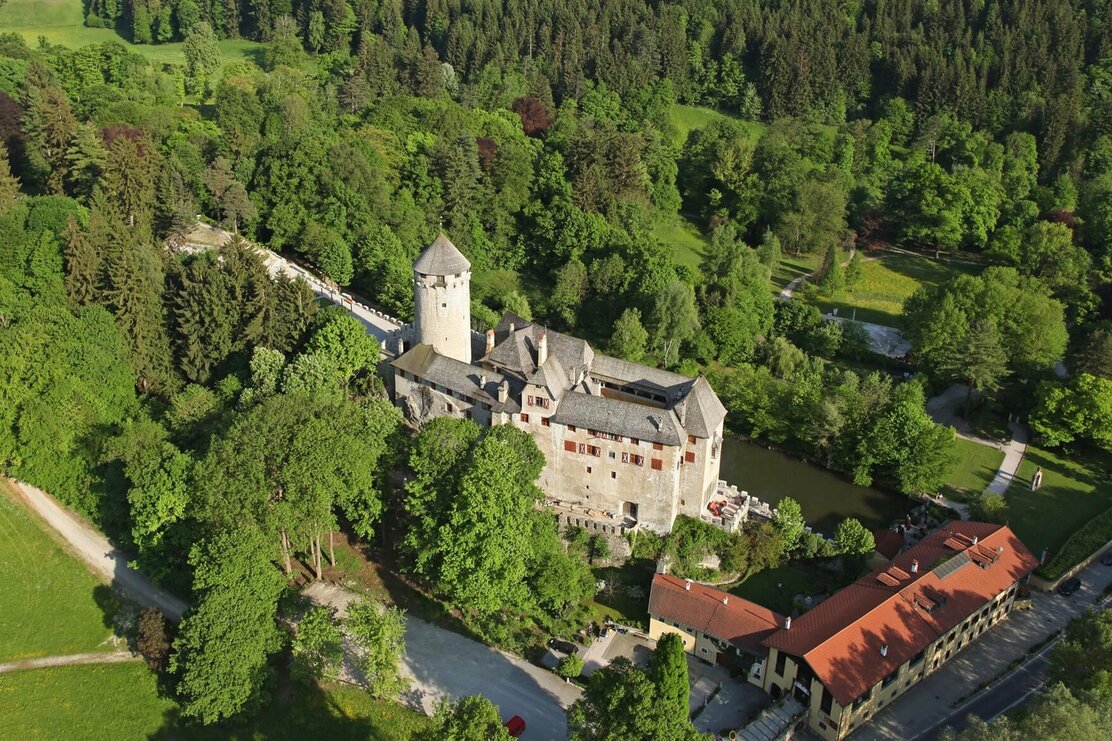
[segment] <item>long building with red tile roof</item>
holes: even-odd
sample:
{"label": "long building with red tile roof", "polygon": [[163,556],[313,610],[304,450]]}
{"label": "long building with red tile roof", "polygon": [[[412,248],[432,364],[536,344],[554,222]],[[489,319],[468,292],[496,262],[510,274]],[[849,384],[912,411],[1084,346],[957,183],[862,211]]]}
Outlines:
{"label": "long building with red tile roof", "polygon": [[730,656],[730,651],[764,654],[763,641],[782,626],[784,618],[765,607],[714,588],[670,575],[658,573],[653,580],[649,602],[650,624],[650,638],[657,639],[666,632],[680,633],[688,651],[711,663],[717,663]]}
{"label": "long building with red tile roof", "polygon": [[810,704],[809,726],[823,738],[840,739],[912,685],[943,663],[1011,611],[1018,585],[1037,565],[1037,560],[1006,525],[961,521],[950,523],[894,558],[888,566],[860,579],[763,639],[769,653],[763,667],[763,688],[775,697],[789,692]]}

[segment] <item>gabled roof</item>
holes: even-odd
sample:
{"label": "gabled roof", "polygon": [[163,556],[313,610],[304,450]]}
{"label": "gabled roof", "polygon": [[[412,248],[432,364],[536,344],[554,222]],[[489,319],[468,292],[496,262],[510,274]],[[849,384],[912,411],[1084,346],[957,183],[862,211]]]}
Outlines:
{"label": "gabled roof", "polygon": [[793,621],[791,628],[778,630],[766,639],[764,644],[805,660],[833,696],[844,707],[1035,568],[1037,560],[1008,527],[995,524],[961,521],[949,523],[894,559],[890,565],[851,584]]}
{"label": "gabled roof", "polygon": [[570,379],[556,356],[550,354],[544,365],[537,369],[528,380],[529,383],[546,389],[551,393],[554,399],[559,400],[570,384]]}
{"label": "gabled roof", "polygon": [[441,276],[459,274],[470,270],[470,263],[466,258],[442,232],[427,249],[426,248],[413,264],[414,271],[421,274]]}
{"label": "gabled roof", "polygon": [[[583,340],[533,324],[508,311],[495,329],[495,347],[482,361],[518,374],[528,380],[537,368],[537,344],[541,333],[547,334],[548,352],[549,358],[556,358],[568,379],[567,384],[572,383],[590,367],[595,355],[589,344]],[[514,328],[512,333],[509,329],[511,323]]]}
{"label": "gabled roof", "polygon": [[763,639],[777,630],[783,621],[783,617],[764,607],[725,592],[692,582],[688,590],[685,580],[673,576],[659,573],[654,576],[650,593],[649,612],[651,616],[699,630],[713,638],[728,641],[734,645],[752,651],[759,651]]}
{"label": "gabled roof", "polygon": [[497,400],[497,389],[503,378],[497,374],[438,353],[432,346],[422,344],[412,348],[391,362],[394,368],[405,371],[421,379],[458,393],[470,399],[484,402],[490,405],[492,410],[513,413],[520,411],[520,404],[510,395],[505,403]]}
{"label": "gabled roof", "polygon": [[726,410],[716,394],[704,377],[700,376],[692,385],[685,397],[676,407],[676,412],[688,433],[701,438],[708,438],[713,435],[726,416]]}
{"label": "gabled roof", "polygon": [[683,442],[685,438],[674,414],[668,410],[576,391],[570,391],[563,396],[552,419],[555,423],[568,425],[675,446]]}

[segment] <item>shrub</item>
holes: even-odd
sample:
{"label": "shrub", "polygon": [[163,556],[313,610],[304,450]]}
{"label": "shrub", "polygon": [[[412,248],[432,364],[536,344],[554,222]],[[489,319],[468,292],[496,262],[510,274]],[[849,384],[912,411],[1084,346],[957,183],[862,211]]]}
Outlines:
{"label": "shrub", "polygon": [[1092,519],[1070,537],[1047,564],[1037,570],[1039,574],[1053,580],[1090,555],[1112,538],[1112,507]]}

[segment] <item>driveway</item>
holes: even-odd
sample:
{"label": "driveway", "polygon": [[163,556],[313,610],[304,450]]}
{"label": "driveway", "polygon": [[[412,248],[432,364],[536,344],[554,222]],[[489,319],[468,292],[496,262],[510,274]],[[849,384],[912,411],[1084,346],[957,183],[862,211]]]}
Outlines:
{"label": "driveway", "polygon": [[[551,672],[535,666],[520,658],[410,616],[406,616],[406,649],[403,671],[412,681],[410,688],[400,699],[412,708],[431,715],[442,700],[452,701],[468,695],[483,695],[498,706],[504,719],[519,715],[526,721],[526,730],[521,737],[527,741],[562,741],[567,738],[565,709],[581,696],[582,692],[576,685],[569,684]],[[356,594],[335,585],[315,581],[302,592],[313,601],[333,605],[342,616]]]}
{"label": "driveway", "polygon": [[1084,586],[1069,598],[1053,593],[1032,592],[1032,609],[1013,613],[1004,621],[986,633],[943,667],[930,675],[882,711],[852,736],[854,740],[933,738],[947,724],[959,724],[968,713],[985,714],[989,719],[1007,709],[1036,686],[1042,664],[1040,658],[1036,658],[1031,669],[1010,675],[982,694],[973,697],[979,687],[1002,676],[1014,660],[1026,658],[1030,649],[1066,625],[1069,621],[1097,604],[1106,585],[1112,583],[1112,567],[1102,565],[1097,561],[1078,574]]}

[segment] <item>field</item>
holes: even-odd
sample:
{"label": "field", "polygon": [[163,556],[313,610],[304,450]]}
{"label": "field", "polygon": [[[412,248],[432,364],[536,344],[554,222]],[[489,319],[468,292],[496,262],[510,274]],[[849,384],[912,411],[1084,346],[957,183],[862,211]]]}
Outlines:
{"label": "field", "polygon": [[652,235],[672,251],[673,257],[677,265],[685,265],[698,273],[703,257],[707,241],[696,226],[681,216],[677,215],[671,219],[658,221],[653,227]]}
{"label": "field", "polygon": [[[115,41],[123,44],[133,51],[158,64],[184,64],[181,42],[152,45],[133,45],[111,29],[98,29],[84,27],[82,0],[8,0],[0,9],[0,30],[18,32],[33,46],[41,35],[50,43],[76,48],[89,44]],[[260,63],[265,45],[240,39],[227,39],[218,42],[223,65],[245,60]]]}
{"label": "field", "polygon": [[783,289],[793,280],[799,277],[817,271],[821,265],[822,256],[815,254],[801,254],[797,256],[783,254],[776,268],[772,271],[771,280],[773,293],[778,296]]}
{"label": "field", "polygon": [[39,657],[94,651],[100,648],[111,649],[112,630],[105,621],[105,609],[114,614],[116,601],[96,577],[59,545],[15,498],[15,493],[6,480],[0,479],[0,570],[5,576],[0,582],[0,662]]}
{"label": "field", "polygon": [[299,688],[286,703],[278,699],[253,721],[212,730],[183,725],[175,701],[161,695],[154,675],[141,663],[123,664],[60,667],[0,675],[0,712],[6,738],[138,739],[143,738],[208,739],[242,738],[295,739],[318,737],[340,739],[408,739],[429,725],[427,718],[394,703],[377,701],[358,688],[332,684],[323,690]]}
{"label": "field", "polygon": [[682,146],[691,130],[704,127],[714,121],[725,120],[733,121],[741,126],[751,138],[756,139],[768,128],[762,123],[743,120],[711,108],[674,104],[669,113],[669,119],[677,132],[674,141],[677,146]]}
{"label": "field", "polygon": [[992,480],[1004,456],[1003,450],[958,438],[956,441],[957,461],[947,483],[944,493],[947,497],[960,500],[965,500],[984,491]]}
{"label": "field", "polygon": [[[1105,453],[1089,453],[1083,460],[1029,446],[1016,478],[1006,493],[1006,520],[1020,538],[1037,557],[1046,547],[1052,557],[1070,536],[1098,515],[1112,507],[1112,455]],[[1030,481],[1037,467],[1042,467],[1044,476],[1042,487],[1036,492],[1030,491]],[[1101,542],[1112,539],[1112,532],[1108,532]]]}
{"label": "field", "polygon": [[843,296],[830,300],[816,296],[808,296],[824,313],[828,313],[834,308],[838,308],[839,315],[849,317],[855,316],[856,320],[895,327],[899,325],[899,319],[904,301],[922,285],[935,285],[946,282],[959,274],[974,272],[977,267],[959,263],[942,263],[921,256],[904,254],[885,254],[874,260],[866,260],[862,266],[863,277],[859,284],[846,292]]}

